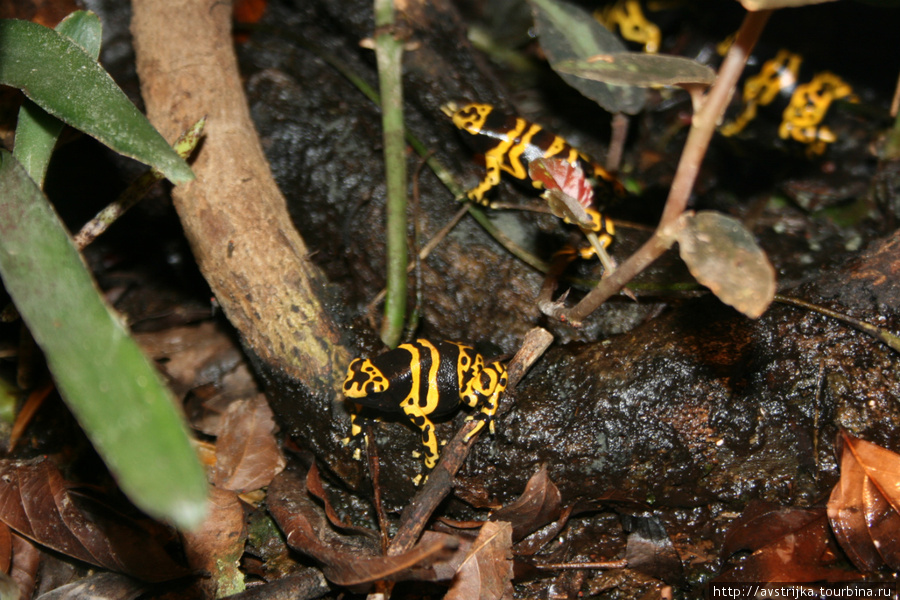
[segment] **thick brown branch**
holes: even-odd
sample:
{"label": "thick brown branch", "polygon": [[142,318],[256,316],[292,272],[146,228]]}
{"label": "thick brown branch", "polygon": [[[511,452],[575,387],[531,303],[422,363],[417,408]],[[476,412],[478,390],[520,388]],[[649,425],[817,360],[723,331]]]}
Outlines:
{"label": "thick brown branch", "polygon": [[208,118],[207,132],[193,167],[198,180],[174,190],[175,205],[201,270],[231,322],[241,333],[247,348],[263,360],[322,392],[332,386],[332,372],[348,363],[348,352],[339,344],[337,328],[316,295],[322,278],[317,268],[306,259],[307,249],[289,219],[284,200],[273,179],[251,120],[239,76],[230,33],[231,4],[210,0],[135,0],[132,27],[142,91],[150,119],[169,139],[205,114]]}

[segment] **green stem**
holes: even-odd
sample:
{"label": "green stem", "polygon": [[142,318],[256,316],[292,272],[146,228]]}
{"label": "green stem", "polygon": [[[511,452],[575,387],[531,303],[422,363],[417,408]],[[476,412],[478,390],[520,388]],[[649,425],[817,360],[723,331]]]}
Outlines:
{"label": "green stem", "polygon": [[403,111],[402,76],[402,41],[393,36],[394,13],[393,0],[374,0],[376,27],[375,48],[381,94],[382,119],[387,193],[386,229],[387,255],[387,275],[385,313],[381,331],[382,341],[391,348],[396,347],[402,336],[405,317],[407,296],[407,221],[406,217],[407,195],[407,181]]}

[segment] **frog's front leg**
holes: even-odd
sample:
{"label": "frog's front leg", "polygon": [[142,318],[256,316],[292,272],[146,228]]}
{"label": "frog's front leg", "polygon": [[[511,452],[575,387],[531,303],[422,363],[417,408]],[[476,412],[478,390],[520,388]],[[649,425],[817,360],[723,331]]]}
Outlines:
{"label": "frog's front leg", "polygon": [[424,447],[424,462],[427,469],[432,469],[436,464],[439,456],[438,447],[434,424],[413,400],[409,399],[402,404],[401,408],[413,424],[421,430],[421,442]]}
{"label": "frog's front leg", "polygon": [[366,430],[368,425],[372,424],[373,420],[362,415],[363,407],[359,404],[354,403],[350,411],[350,435],[342,440],[343,445],[348,446],[352,444],[356,445],[353,455],[354,460],[361,460],[361,448],[363,443],[368,444],[368,438],[366,434]]}
{"label": "frog's front leg", "polygon": [[489,203],[485,197],[486,193],[499,184],[501,177],[500,163],[495,156],[485,155],[485,162],[486,172],[484,177],[480,183],[466,192],[466,196],[470,201],[485,205]]}

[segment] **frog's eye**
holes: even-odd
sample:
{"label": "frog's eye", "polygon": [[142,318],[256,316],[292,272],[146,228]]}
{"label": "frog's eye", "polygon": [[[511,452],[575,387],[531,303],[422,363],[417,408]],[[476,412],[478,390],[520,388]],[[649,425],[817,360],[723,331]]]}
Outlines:
{"label": "frog's eye", "polygon": [[386,381],[374,379],[365,384],[366,394],[377,394],[385,391],[388,387]]}

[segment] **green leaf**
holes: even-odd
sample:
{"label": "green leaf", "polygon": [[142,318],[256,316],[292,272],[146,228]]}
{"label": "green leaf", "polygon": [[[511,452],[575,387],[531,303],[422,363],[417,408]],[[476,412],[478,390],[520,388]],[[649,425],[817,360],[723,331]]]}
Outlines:
{"label": "green leaf", "polygon": [[43,351],[59,391],[125,494],[146,513],[186,528],[198,525],[205,515],[206,479],[172,396],[153,367],[120,322],[103,301],[92,278],[50,204],[22,166],[6,150],[0,151],[0,276],[28,328]]}
{"label": "green leaf", "polygon": [[[47,168],[58,137],[62,130],[64,124],[31,101],[26,99],[21,108],[18,117],[15,138],[14,156],[26,169],[31,177],[42,187]],[[67,17],[56,27],[56,31],[68,37],[81,46],[89,56],[96,60],[99,55],[102,33],[102,26],[98,18],[93,12],[77,11]]]}
{"label": "green leaf", "polygon": [[68,124],[94,137],[115,151],[157,168],[172,182],[178,184],[193,180],[193,174],[185,161],[178,156],[159,133],[128,99],[102,67],[85,52],[83,48],[63,34],[34,23],[16,20],[0,20],[0,84],[21,89],[27,97],[51,114]]}
{"label": "green leaf", "polygon": [[57,119],[45,111],[36,104],[26,99],[21,106],[18,116],[15,137],[14,155],[34,180],[42,187],[51,156],[58,138],[64,126],[63,122]]}
{"label": "green leaf", "polygon": [[[541,45],[552,67],[556,70],[559,63],[566,60],[585,60],[592,56],[625,52],[625,46],[617,37],[597,22],[587,11],[561,0],[530,0]],[[586,79],[558,71],[563,80],[587,97],[595,101],[609,112],[634,114],[643,109],[647,93],[642,89],[630,86],[626,87]]]}
{"label": "green leaf", "polygon": [[560,73],[567,73],[590,80],[606,82],[612,84],[644,87],[695,84],[709,85],[715,80],[716,74],[710,67],[686,58],[673,56],[630,53],[601,54],[585,60],[564,60],[555,66]]}
{"label": "green leaf", "polygon": [[752,318],[758,318],[773,300],[776,286],[775,272],[765,253],[757,244],[753,236],[738,220],[714,211],[702,211],[697,213],[687,212],[679,218],[670,234],[678,243],[681,257],[697,281],[710,289],[720,300]]}
{"label": "green leaf", "polygon": [[102,41],[102,25],[97,15],[90,11],[74,11],[58,24],[55,30],[59,33],[69,38],[78,45],[94,60],[98,60]]}

